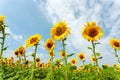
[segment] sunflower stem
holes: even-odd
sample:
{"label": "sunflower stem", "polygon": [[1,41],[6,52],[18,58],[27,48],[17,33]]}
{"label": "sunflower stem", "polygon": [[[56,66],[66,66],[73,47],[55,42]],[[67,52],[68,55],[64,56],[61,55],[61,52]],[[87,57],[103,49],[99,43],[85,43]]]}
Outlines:
{"label": "sunflower stem", "polygon": [[[65,39],[62,39],[63,52],[65,53],[65,42],[64,43]],[[67,65],[67,55],[65,54],[64,61],[66,67]],[[68,80],[68,73],[66,69],[65,74],[65,80]]]}
{"label": "sunflower stem", "polygon": [[2,37],[1,50],[0,55],[0,59],[2,59],[2,57],[4,49],[5,37],[6,37],[5,32],[5,26],[2,31],[2,36],[4,37]]}
{"label": "sunflower stem", "polygon": [[34,70],[36,67],[36,56],[38,44],[38,42],[35,46],[34,57],[33,55],[34,60],[34,64],[32,69],[32,73],[31,80],[32,80],[36,79],[34,77]]}
{"label": "sunflower stem", "polygon": [[51,69],[52,73],[51,76],[51,80],[53,80],[53,70],[54,72],[53,67],[53,56],[51,56]]}
{"label": "sunflower stem", "polygon": [[[99,67],[98,62],[98,60],[96,55],[95,46],[94,42],[92,41],[93,53],[95,57],[96,61],[96,64],[94,64],[98,67]],[[103,80],[102,75],[98,70],[97,73],[100,78],[100,80]]]}
{"label": "sunflower stem", "polygon": [[119,65],[120,63],[120,57],[119,57],[116,49],[114,49],[115,53],[115,56],[118,61]]}
{"label": "sunflower stem", "polygon": [[85,63],[84,65],[84,59],[82,62],[84,67]]}
{"label": "sunflower stem", "polygon": [[92,44],[93,50],[92,50],[96,60],[96,66],[99,67],[98,62],[97,56],[96,55],[94,42],[92,40]]}

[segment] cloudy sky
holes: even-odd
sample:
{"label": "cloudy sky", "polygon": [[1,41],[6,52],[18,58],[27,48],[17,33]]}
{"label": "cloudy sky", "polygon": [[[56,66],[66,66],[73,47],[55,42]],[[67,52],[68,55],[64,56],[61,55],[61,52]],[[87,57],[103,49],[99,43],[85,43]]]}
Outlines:
{"label": "cloudy sky", "polygon": [[[52,26],[52,25],[60,20],[62,20],[66,21],[71,29],[71,33],[68,37],[67,43],[67,47],[66,48],[68,53],[74,53],[76,54],[72,56],[77,58],[77,54],[80,52],[84,52],[86,54],[87,58],[86,63],[90,63],[90,57],[93,53],[86,48],[92,44],[84,39],[81,35],[81,30],[84,24],[89,21],[96,21],[97,25],[101,26],[103,31],[104,31],[104,36],[100,39],[101,45],[96,46],[97,48],[97,52],[100,52],[103,58],[103,59],[99,61],[101,65],[102,64],[110,64],[117,63],[117,61],[112,53],[113,53],[113,49],[109,46],[109,42],[110,38],[114,37],[115,38],[120,39],[120,12],[120,4],[119,6],[120,0],[0,0],[0,15],[4,15],[5,17],[5,21],[9,27],[6,31],[10,33],[11,33],[11,35],[7,37],[6,44],[4,45],[9,46],[8,50],[4,53],[4,56],[9,57],[14,55],[14,51],[18,46],[23,45],[24,45],[26,39],[31,35],[38,33],[42,35],[42,39],[40,42],[41,45],[38,49],[38,54],[37,54],[41,59],[43,61],[47,61],[48,57],[47,52],[44,48],[44,43],[47,38],[51,37],[49,33]],[[60,42],[57,42],[57,47],[55,50],[56,54],[55,58],[59,57],[58,49],[59,50],[63,48],[60,46]],[[30,49],[27,49],[27,51],[26,55],[32,54],[33,48]],[[78,63],[81,64],[81,62]]]}

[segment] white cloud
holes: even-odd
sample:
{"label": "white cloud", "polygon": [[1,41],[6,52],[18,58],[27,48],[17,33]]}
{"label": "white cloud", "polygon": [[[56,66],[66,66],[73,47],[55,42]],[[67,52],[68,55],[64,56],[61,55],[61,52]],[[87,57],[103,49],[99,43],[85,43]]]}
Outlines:
{"label": "white cloud", "polygon": [[[101,39],[102,45],[98,46],[97,46],[98,51],[100,51],[104,58],[101,61],[101,63],[108,63],[112,64],[112,63],[116,62],[116,61],[112,54],[111,54],[113,50],[111,48],[109,45],[109,40],[111,37],[115,37],[120,39],[119,34],[120,36],[120,26],[119,28],[120,22],[120,9],[119,11],[120,5],[119,6],[120,0],[95,0],[97,1],[89,0],[46,0],[46,2],[43,2],[41,1],[39,6],[42,11],[46,14],[50,21],[51,22],[54,24],[56,22],[60,20],[65,20],[69,25],[71,29],[71,34],[68,39],[68,50],[71,49],[71,51],[78,53],[80,51],[85,52],[87,56],[91,55],[91,52],[87,50],[87,46],[90,46],[90,43],[89,43],[83,39],[82,35],[81,37],[81,32],[82,26],[83,26],[85,22],[90,21],[96,21],[98,25],[100,25],[105,33],[104,37]],[[111,60],[108,58],[112,58]]]}
{"label": "white cloud", "polygon": [[19,41],[20,41],[24,38],[23,37],[22,35],[18,35],[11,32],[10,28],[7,27],[5,32],[10,34],[14,40]]}
{"label": "white cloud", "polygon": [[23,39],[22,35],[14,35],[16,34],[12,35],[13,39],[17,41],[18,39],[18,41]]}

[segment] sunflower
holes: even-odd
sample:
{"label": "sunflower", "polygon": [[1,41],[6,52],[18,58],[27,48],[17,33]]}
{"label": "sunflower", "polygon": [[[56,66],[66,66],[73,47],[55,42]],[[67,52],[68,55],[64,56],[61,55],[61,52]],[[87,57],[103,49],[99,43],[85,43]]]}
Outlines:
{"label": "sunflower", "polygon": [[18,56],[24,56],[25,50],[26,49],[22,46],[21,45],[18,49],[19,53],[18,52]]}
{"label": "sunflower", "polygon": [[36,58],[36,62],[40,62],[40,58]]}
{"label": "sunflower", "polygon": [[113,64],[114,69],[115,68],[116,68],[120,67],[116,64]]}
{"label": "sunflower", "polygon": [[17,48],[14,52],[14,53],[17,57],[19,53],[19,50]]}
{"label": "sunflower", "polygon": [[58,64],[60,64],[60,61],[57,57],[56,62]]}
{"label": "sunflower", "polygon": [[83,29],[82,30],[82,36],[89,41],[95,41],[99,39],[100,39],[101,35],[102,37],[104,33],[103,33],[102,29],[98,26],[97,27],[96,22],[89,22],[85,24]]}
{"label": "sunflower", "polygon": [[66,55],[67,57],[67,52],[63,51],[60,51],[60,55],[63,59]]}
{"label": "sunflower", "polygon": [[21,46],[15,50],[14,53],[16,56],[24,56],[25,50],[26,49],[22,46]]}
{"label": "sunflower", "polygon": [[91,58],[91,62],[95,63],[96,61],[96,60],[95,56],[92,56]]}
{"label": "sunflower", "polygon": [[41,35],[40,34],[36,34],[34,35],[29,37],[26,41],[26,47],[30,47],[35,45],[40,41],[41,37]]}
{"label": "sunflower", "polygon": [[54,39],[49,38],[46,40],[45,47],[49,52],[49,50],[53,50],[54,49],[56,45],[54,41],[52,40]]}
{"label": "sunflower", "polygon": [[47,63],[46,66],[48,68],[52,65],[49,63]]}
{"label": "sunflower", "polygon": [[78,58],[81,60],[85,60],[86,57],[84,53],[83,54],[82,52],[78,54]]}
{"label": "sunflower", "polygon": [[50,33],[51,33],[53,39],[58,40],[60,40],[65,38],[69,35],[67,34],[70,34],[70,29],[66,23],[62,21],[60,21],[54,25],[53,26],[51,29]]}
{"label": "sunflower", "polygon": [[76,65],[77,63],[77,62],[76,58],[71,58],[70,62],[72,65]]}
{"label": "sunflower", "polygon": [[48,56],[54,56],[55,54],[55,53],[52,49],[50,52],[49,50]]}
{"label": "sunflower", "polygon": [[109,67],[109,65],[107,64],[105,64],[102,66]]}
{"label": "sunflower", "polygon": [[28,64],[30,62],[27,60],[26,59],[25,64]]}
{"label": "sunflower", "polygon": [[116,38],[111,38],[110,41],[110,45],[116,50],[120,50],[120,40],[114,39]]}
{"label": "sunflower", "polygon": [[4,21],[4,16],[0,16],[0,23]]}

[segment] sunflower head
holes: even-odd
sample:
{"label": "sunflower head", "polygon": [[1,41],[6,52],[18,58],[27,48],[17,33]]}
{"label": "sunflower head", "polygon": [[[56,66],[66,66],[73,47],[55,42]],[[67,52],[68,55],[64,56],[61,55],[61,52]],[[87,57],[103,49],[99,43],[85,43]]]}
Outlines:
{"label": "sunflower head", "polygon": [[46,40],[45,47],[49,52],[49,50],[53,50],[54,49],[56,45],[54,41],[52,40],[54,39],[49,38]]}
{"label": "sunflower head", "polygon": [[91,62],[95,63],[96,61],[96,60],[95,56],[91,56]]}
{"label": "sunflower head", "polygon": [[4,16],[0,16],[0,23],[3,23],[4,19]]}
{"label": "sunflower head", "polygon": [[101,35],[102,37],[104,33],[103,33],[102,29],[98,26],[97,27],[96,22],[89,22],[85,24],[83,29],[82,30],[82,36],[89,41],[95,41],[99,39],[100,39]]}
{"label": "sunflower head", "polygon": [[111,38],[110,41],[110,45],[116,50],[120,50],[120,40],[114,39],[116,38]]}
{"label": "sunflower head", "polygon": [[107,64],[105,64],[102,66],[109,67],[109,65]]}
{"label": "sunflower head", "polygon": [[49,50],[48,56],[54,56],[55,54],[55,53],[52,49],[50,52]]}
{"label": "sunflower head", "polygon": [[41,35],[40,34],[36,34],[34,35],[29,37],[26,41],[26,47],[30,47],[36,45],[41,39]]}
{"label": "sunflower head", "polygon": [[76,58],[71,58],[70,62],[72,65],[76,65],[77,63],[77,62]]}
{"label": "sunflower head", "polygon": [[60,51],[60,56],[63,58],[67,56],[67,52],[63,51]]}
{"label": "sunflower head", "polygon": [[28,64],[30,62],[27,60],[26,59],[25,64]]}
{"label": "sunflower head", "polygon": [[56,40],[60,40],[65,38],[69,35],[67,34],[70,34],[70,28],[68,28],[67,24],[65,22],[61,21],[53,25],[52,29],[51,27],[51,32],[52,38]]}
{"label": "sunflower head", "polygon": [[85,60],[86,57],[84,53],[80,52],[78,55],[78,58],[81,60]]}
{"label": "sunflower head", "polygon": [[119,67],[118,64],[113,64],[114,69],[115,68],[118,68]]}
{"label": "sunflower head", "polygon": [[48,68],[52,65],[49,63],[47,63],[46,66]]}
{"label": "sunflower head", "polygon": [[26,49],[22,46],[21,46],[15,50],[14,53],[16,56],[24,56],[25,50]]}
{"label": "sunflower head", "polygon": [[17,57],[19,53],[19,50],[17,48],[14,52],[14,53]]}
{"label": "sunflower head", "polygon": [[57,57],[56,62],[58,64],[60,64],[60,61]]}
{"label": "sunflower head", "polygon": [[19,54],[17,55],[22,56],[23,56],[25,52],[25,48],[22,46],[21,46],[18,48]]}
{"label": "sunflower head", "polygon": [[40,58],[36,58],[36,62],[40,62]]}
{"label": "sunflower head", "polygon": [[14,58],[11,56],[9,60],[12,62],[14,61]]}

